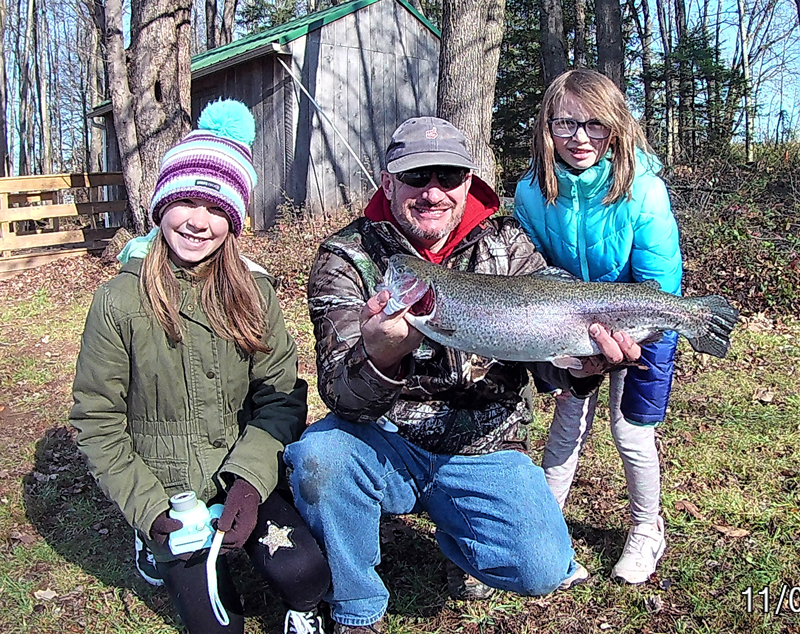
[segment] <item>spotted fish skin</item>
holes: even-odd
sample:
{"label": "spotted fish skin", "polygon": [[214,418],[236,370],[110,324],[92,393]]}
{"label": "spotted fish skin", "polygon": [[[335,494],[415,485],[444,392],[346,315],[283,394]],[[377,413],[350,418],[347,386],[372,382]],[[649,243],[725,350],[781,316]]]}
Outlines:
{"label": "spotted fish skin", "polygon": [[409,255],[395,255],[390,258],[383,285],[392,295],[391,312],[411,305],[405,319],[427,337],[443,345],[498,360],[531,362],[548,361],[561,365],[559,360],[601,354],[588,332],[590,324],[600,323],[612,332],[623,331],[638,343],[656,340],[663,331],[674,330],[688,339],[694,350],[722,358],[727,354],[730,334],[738,319],[738,311],[720,296],[685,298],[662,292],[655,281],[631,284],[582,282],[545,272],[522,276],[485,275],[452,270]]}

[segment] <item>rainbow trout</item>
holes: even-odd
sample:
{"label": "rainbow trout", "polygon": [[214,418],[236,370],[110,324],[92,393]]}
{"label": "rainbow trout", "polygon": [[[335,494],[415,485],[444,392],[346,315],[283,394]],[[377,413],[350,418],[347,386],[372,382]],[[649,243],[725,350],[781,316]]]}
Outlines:
{"label": "rainbow trout", "polygon": [[515,361],[549,361],[559,367],[582,367],[576,358],[599,354],[600,350],[587,331],[591,323],[600,323],[611,331],[624,331],[638,343],[657,340],[663,331],[673,330],[687,338],[695,351],[724,358],[729,348],[729,336],[738,319],[738,311],[720,296],[685,298],[662,292],[657,282],[631,283],[590,283],[578,281],[556,268],[524,276],[503,276],[455,271],[409,255],[391,256],[381,288],[388,290],[392,297],[385,310],[389,315],[411,305],[405,319],[427,337],[443,345],[498,360]]}

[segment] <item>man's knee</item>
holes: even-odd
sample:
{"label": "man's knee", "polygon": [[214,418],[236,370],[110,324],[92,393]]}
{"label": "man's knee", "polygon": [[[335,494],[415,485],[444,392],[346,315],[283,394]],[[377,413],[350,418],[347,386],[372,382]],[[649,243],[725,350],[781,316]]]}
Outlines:
{"label": "man's knee", "polygon": [[534,566],[527,566],[520,570],[520,583],[519,594],[527,596],[541,596],[549,594],[558,588],[567,576],[567,571],[569,567],[569,561],[558,560],[545,562],[540,561]]}
{"label": "man's knee", "polygon": [[519,549],[517,563],[517,572],[519,587],[516,591],[521,594],[531,596],[540,596],[548,594],[556,590],[566,577],[574,555],[570,539],[565,527],[563,531],[558,527],[553,527],[552,532],[539,536],[538,542]]}
{"label": "man's knee", "polygon": [[295,498],[299,497],[306,503],[312,505],[316,504],[326,497],[326,493],[330,491],[341,493],[343,482],[352,481],[363,468],[360,464],[359,457],[365,446],[364,442],[348,432],[329,424],[326,418],[308,429],[300,440],[286,447],[284,458],[290,473],[290,480]]}

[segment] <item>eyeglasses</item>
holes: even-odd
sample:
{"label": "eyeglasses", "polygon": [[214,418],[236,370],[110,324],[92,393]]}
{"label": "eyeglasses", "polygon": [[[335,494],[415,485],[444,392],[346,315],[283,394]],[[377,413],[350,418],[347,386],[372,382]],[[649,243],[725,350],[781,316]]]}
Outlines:
{"label": "eyeglasses", "polygon": [[585,121],[580,121],[570,118],[549,118],[548,123],[552,135],[559,138],[569,138],[574,136],[577,132],[579,128],[583,129],[588,137],[592,139],[599,140],[605,139],[609,137],[611,133],[611,129],[596,119]]}
{"label": "eyeglasses", "polygon": [[396,178],[401,182],[412,187],[419,188],[427,186],[435,172],[439,185],[446,190],[453,189],[464,183],[469,173],[469,169],[458,167],[436,166],[408,171],[405,171],[395,174]]}

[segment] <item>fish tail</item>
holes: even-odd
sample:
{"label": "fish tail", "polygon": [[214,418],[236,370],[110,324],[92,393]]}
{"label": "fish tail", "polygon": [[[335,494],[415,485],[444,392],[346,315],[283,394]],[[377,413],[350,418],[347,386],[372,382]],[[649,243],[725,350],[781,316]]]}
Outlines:
{"label": "fish tail", "polygon": [[704,325],[702,332],[693,337],[687,337],[691,345],[695,351],[709,354],[723,359],[728,351],[730,343],[729,336],[739,317],[739,312],[722,297],[714,295],[693,299],[694,302],[710,313]]}

